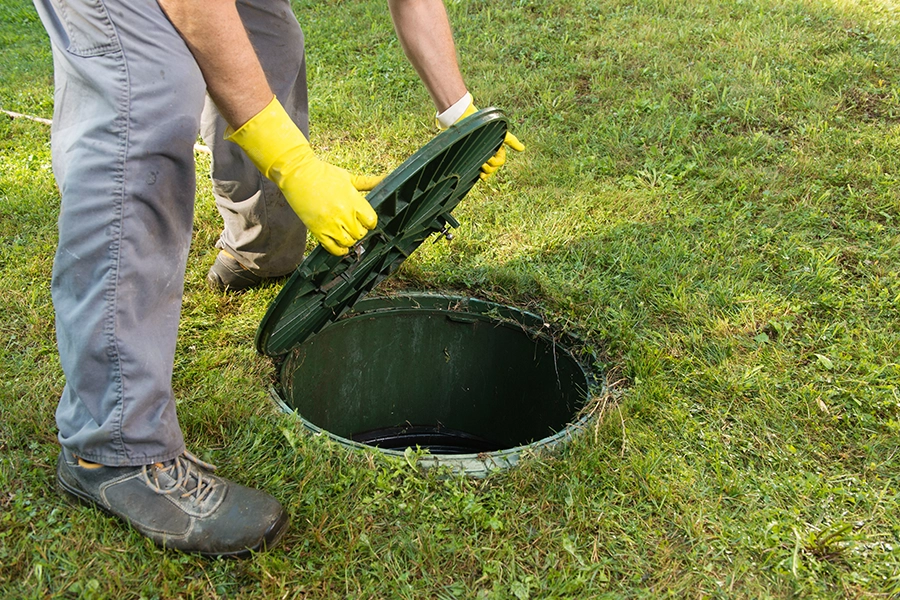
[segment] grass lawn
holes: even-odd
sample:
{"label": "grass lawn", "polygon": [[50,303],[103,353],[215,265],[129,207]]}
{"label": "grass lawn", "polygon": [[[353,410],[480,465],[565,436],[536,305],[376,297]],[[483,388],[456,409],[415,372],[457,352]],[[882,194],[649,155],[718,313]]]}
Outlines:
{"label": "grass lawn", "polygon": [[[0,117],[0,598],[888,598],[900,596],[900,58],[900,4],[895,0],[513,0],[498,2],[448,1],[463,69],[479,106],[501,106],[527,148],[486,184],[479,184],[454,213],[461,224],[452,243],[424,244],[388,282],[393,289],[456,291],[529,309],[592,343],[617,392],[594,427],[560,453],[533,457],[511,471],[482,480],[438,477],[375,453],[355,453],[303,432],[266,397],[274,366],[254,351],[253,335],[278,287],[237,295],[216,295],[203,284],[220,226],[200,155],[195,235],[189,262],[175,373],[180,416],[191,449],[233,479],[271,491],[290,509],[293,525],[280,549],[242,561],[218,561],[160,551],[139,535],[95,510],[68,505],[54,490],[56,444],[53,412],[64,381],[56,352],[49,287],[59,201],[50,166],[49,129],[44,123]],[[431,101],[401,54],[383,1],[301,0],[293,4],[307,35],[313,144],[324,157],[347,168],[373,173],[390,171],[433,136]],[[0,107],[51,118],[53,87],[49,46],[33,8],[26,0],[0,0]]]}

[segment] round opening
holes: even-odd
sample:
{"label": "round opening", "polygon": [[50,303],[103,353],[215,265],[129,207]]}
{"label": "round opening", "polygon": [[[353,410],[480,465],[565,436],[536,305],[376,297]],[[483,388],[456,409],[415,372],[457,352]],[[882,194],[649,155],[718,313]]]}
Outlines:
{"label": "round opening", "polygon": [[578,415],[591,393],[594,381],[565,340],[549,335],[540,317],[508,307],[472,299],[419,295],[364,300],[346,315],[290,351],[281,369],[282,399],[312,429],[324,432],[343,444],[375,446],[389,453],[417,447],[430,451],[424,463],[446,465],[475,475],[514,464],[523,449],[560,443],[579,426]]}

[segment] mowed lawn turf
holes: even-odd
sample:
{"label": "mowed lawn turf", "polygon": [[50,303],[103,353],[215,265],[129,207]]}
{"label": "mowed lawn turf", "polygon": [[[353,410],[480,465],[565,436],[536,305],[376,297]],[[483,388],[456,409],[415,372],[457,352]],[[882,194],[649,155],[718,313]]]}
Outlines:
{"label": "mowed lawn turf", "polygon": [[[204,284],[220,225],[207,180],[208,160],[198,154],[199,186],[174,376],[180,416],[190,448],[226,477],[273,492],[289,509],[293,524],[280,548],[244,561],[211,560],[165,552],[100,511],[68,505],[55,491],[55,406],[64,382],[56,352],[50,286],[59,201],[51,170],[48,125],[0,116],[0,598],[887,598],[900,596],[900,10],[897,0],[515,0],[497,2],[448,1],[462,67],[478,106],[502,107],[527,150],[467,196],[454,213],[461,225],[451,243],[425,244],[381,288],[462,293],[530,310],[590,343],[610,384],[609,395],[591,400],[596,422],[562,452],[532,456],[509,472],[478,481],[418,472],[409,461],[347,450],[321,437],[309,436],[267,397],[276,369],[253,346],[254,333],[278,285],[239,295],[213,293]],[[389,172],[434,136],[432,105],[395,39],[385,2],[379,0],[294,2],[307,39],[313,144],[322,158],[365,174]],[[0,106],[9,111],[52,118],[53,86],[50,47],[33,8],[26,0],[0,0]]]}

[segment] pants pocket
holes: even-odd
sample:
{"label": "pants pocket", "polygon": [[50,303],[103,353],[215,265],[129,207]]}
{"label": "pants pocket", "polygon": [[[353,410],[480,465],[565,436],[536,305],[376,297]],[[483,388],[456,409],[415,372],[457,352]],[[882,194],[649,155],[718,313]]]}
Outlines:
{"label": "pants pocket", "polygon": [[103,0],[49,0],[60,24],[64,30],[66,41],[65,46],[67,51],[72,54],[85,57],[103,55],[118,51],[120,47],[117,35]]}

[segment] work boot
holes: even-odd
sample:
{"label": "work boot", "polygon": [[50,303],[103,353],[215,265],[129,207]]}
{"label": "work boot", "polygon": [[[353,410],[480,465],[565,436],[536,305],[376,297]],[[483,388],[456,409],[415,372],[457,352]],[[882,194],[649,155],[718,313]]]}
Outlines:
{"label": "work boot", "polygon": [[170,461],[137,467],[111,467],[85,462],[64,448],[58,457],[57,482],[62,492],[85,504],[93,505],[128,522],[139,532],[164,548],[211,556],[246,556],[252,552],[273,547],[285,532],[289,521],[287,513],[273,497],[261,491],[245,487],[211,474],[215,467],[186,452]]}
{"label": "work boot", "polygon": [[206,279],[208,284],[212,289],[220,292],[228,290],[235,291],[244,291],[259,286],[269,279],[279,279],[277,278],[269,278],[258,275],[249,270],[236,260],[234,256],[224,250],[219,252],[213,264],[209,270]]}

